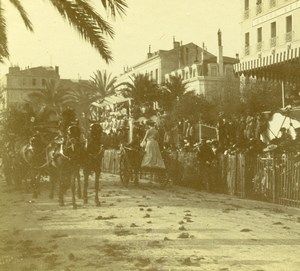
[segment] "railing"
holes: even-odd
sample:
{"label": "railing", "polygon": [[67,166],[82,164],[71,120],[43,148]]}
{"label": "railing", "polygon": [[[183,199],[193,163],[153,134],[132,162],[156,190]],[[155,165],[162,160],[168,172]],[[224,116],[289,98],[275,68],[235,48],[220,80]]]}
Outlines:
{"label": "railing", "polygon": [[277,170],[277,175],[278,180],[277,189],[277,203],[290,206],[299,207],[300,205],[300,185],[299,181],[300,173],[300,161],[295,161],[290,157],[283,157],[278,161]]}
{"label": "railing", "polygon": [[288,32],[286,32],[285,35],[285,42],[291,42],[292,41],[294,36],[294,32],[292,31]]}
{"label": "railing", "polygon": [[254,188],[254,193],[262,199],[283,205],[293,206],[296,207],[300,207],[300,161],[296,160],[293,156],[289,155],[284,155],[281,157],[258,157],[257,160],[256,174],[253,180]]}
{"label": "railing", "polygon": [[250,55],[250,46],[245,46],[244,50],[244,54],[245,56]]}
{"label": "railing", "polygon": [[261,12],[262,14],[262,4],[260,3],[261,4],[257,4],[256,7],[256,15],[260,14]]}
{"label": "railing", "polygon": [[256,48],[258,53],[259,52],[262,50],[262,42],[258,42]]}
{"label": "railing", "polygon": [[270,41],[270,45],[271,49],[272,47],[276,47],[277,43],[277,37],[271,37]]}
{"label": "railing", "polygon": [[[289,206],[300,207],[300,159],[291,154],[275,157],[270,155],[256,156],[255,154],[239,153],[219,155],[217,159],[212,162],[209,172],[205,172],[211,176],[209,176],[215,189],[220,192],[238,196],[242,198],[249,198],[261,200]],[[173,151],[166,156],[167,160],[165,160],[170,177],[175,184],[184,186],[197,187],[202,177],[203,179],[203,173],[197,162],[197,156],[195,152]],[[105,150],[102,166],[102,171],[108,173],[119,174],[120,154],[118,150]],[[141,178],[148,179],[153,177],[147,173],[142,173]]]}

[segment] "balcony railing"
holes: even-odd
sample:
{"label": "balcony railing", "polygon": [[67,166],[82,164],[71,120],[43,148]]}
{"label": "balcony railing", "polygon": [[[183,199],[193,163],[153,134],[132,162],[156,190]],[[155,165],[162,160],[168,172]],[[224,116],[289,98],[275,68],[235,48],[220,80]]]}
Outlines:
{"label": "balcony railing", "polygon": [[277,43],[277,37],[271,37],[270,41],[270,45],[271,49],[272,47],[276,47]]}
{"label": "balcony railing", "polygon": [[270,0],[270,8],[272,8],[276,6],[276,0]]}
{"label": "balcony railing", "polygon": [[248,19],[249,17],[249,9],[245,9],[244,12],[244,19]]}
{"label": "balcony railing", "polygon": [[292,31],[288,32],[286,32],[285,35],[285,42],[291,42],[293,40],[294,32]]}
{"label": "balcony railing", "polygon": [[258,42],[256,46],[257,52],[260,52],[262,49],[262,42]]}
{"label": "balcony railing", "polygon": [[256,7],[256,14],[258,14],[262,13],[262,4],[257,4]]}
{"label": "balcony railing", "polygon": [[245,46],[244,50],[244,54],[245,56],[250,55],[250,46]]}

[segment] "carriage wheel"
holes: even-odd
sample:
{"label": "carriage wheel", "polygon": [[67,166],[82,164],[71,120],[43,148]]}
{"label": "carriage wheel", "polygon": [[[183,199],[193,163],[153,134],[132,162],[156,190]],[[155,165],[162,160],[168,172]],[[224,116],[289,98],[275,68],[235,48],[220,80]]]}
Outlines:
{"label": "carriage wheel", "polygon": [[130,170],[129,165],[124,156],[122,156],[120,160],[120,170],[119,168],[120,174],[120,179],[122,184],[127,187],[129,182],[130,176]]}

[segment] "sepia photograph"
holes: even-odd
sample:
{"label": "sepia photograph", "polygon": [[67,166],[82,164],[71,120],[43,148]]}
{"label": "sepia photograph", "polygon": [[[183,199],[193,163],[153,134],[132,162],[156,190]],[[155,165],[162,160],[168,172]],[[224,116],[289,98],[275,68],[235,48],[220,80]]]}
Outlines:
{"label": "sepia photograph", "polygon": [[300,0],[33,0],[0,0],[0,271],[237,271],[300,271]]}

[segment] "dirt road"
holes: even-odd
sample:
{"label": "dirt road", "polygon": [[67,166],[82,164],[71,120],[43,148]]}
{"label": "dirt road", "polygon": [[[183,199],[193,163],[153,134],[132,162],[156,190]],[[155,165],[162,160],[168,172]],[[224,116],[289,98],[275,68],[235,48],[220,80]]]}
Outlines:
{"label": "dirt road", "polygon": [[126,189],[120,185],[118,177],[108,174],[102,174],[101,207],[94,206],[92,183],[89,189],[89,202],[86,206],[78,199],[78,210],[72,210],[70,191],[66,194],[66,206],[58,207],[57,199],[49,200],[47,184],[43,184],[39,199],[32,199],[31,194],[22,193],[9,188],[1,180],[0,189],[0,208],[1,212],[0,235],[0,270],[18,271],[55,270],[67,271],[80,270],[111,270],[115,271],[138,270],[172,270],[261,271],[300,271],[300,210],[265,203],[239,199],[223,195],[213,195],[175,186],[162,189],[156,184],[143,183],[137,188],[130,186]]}

